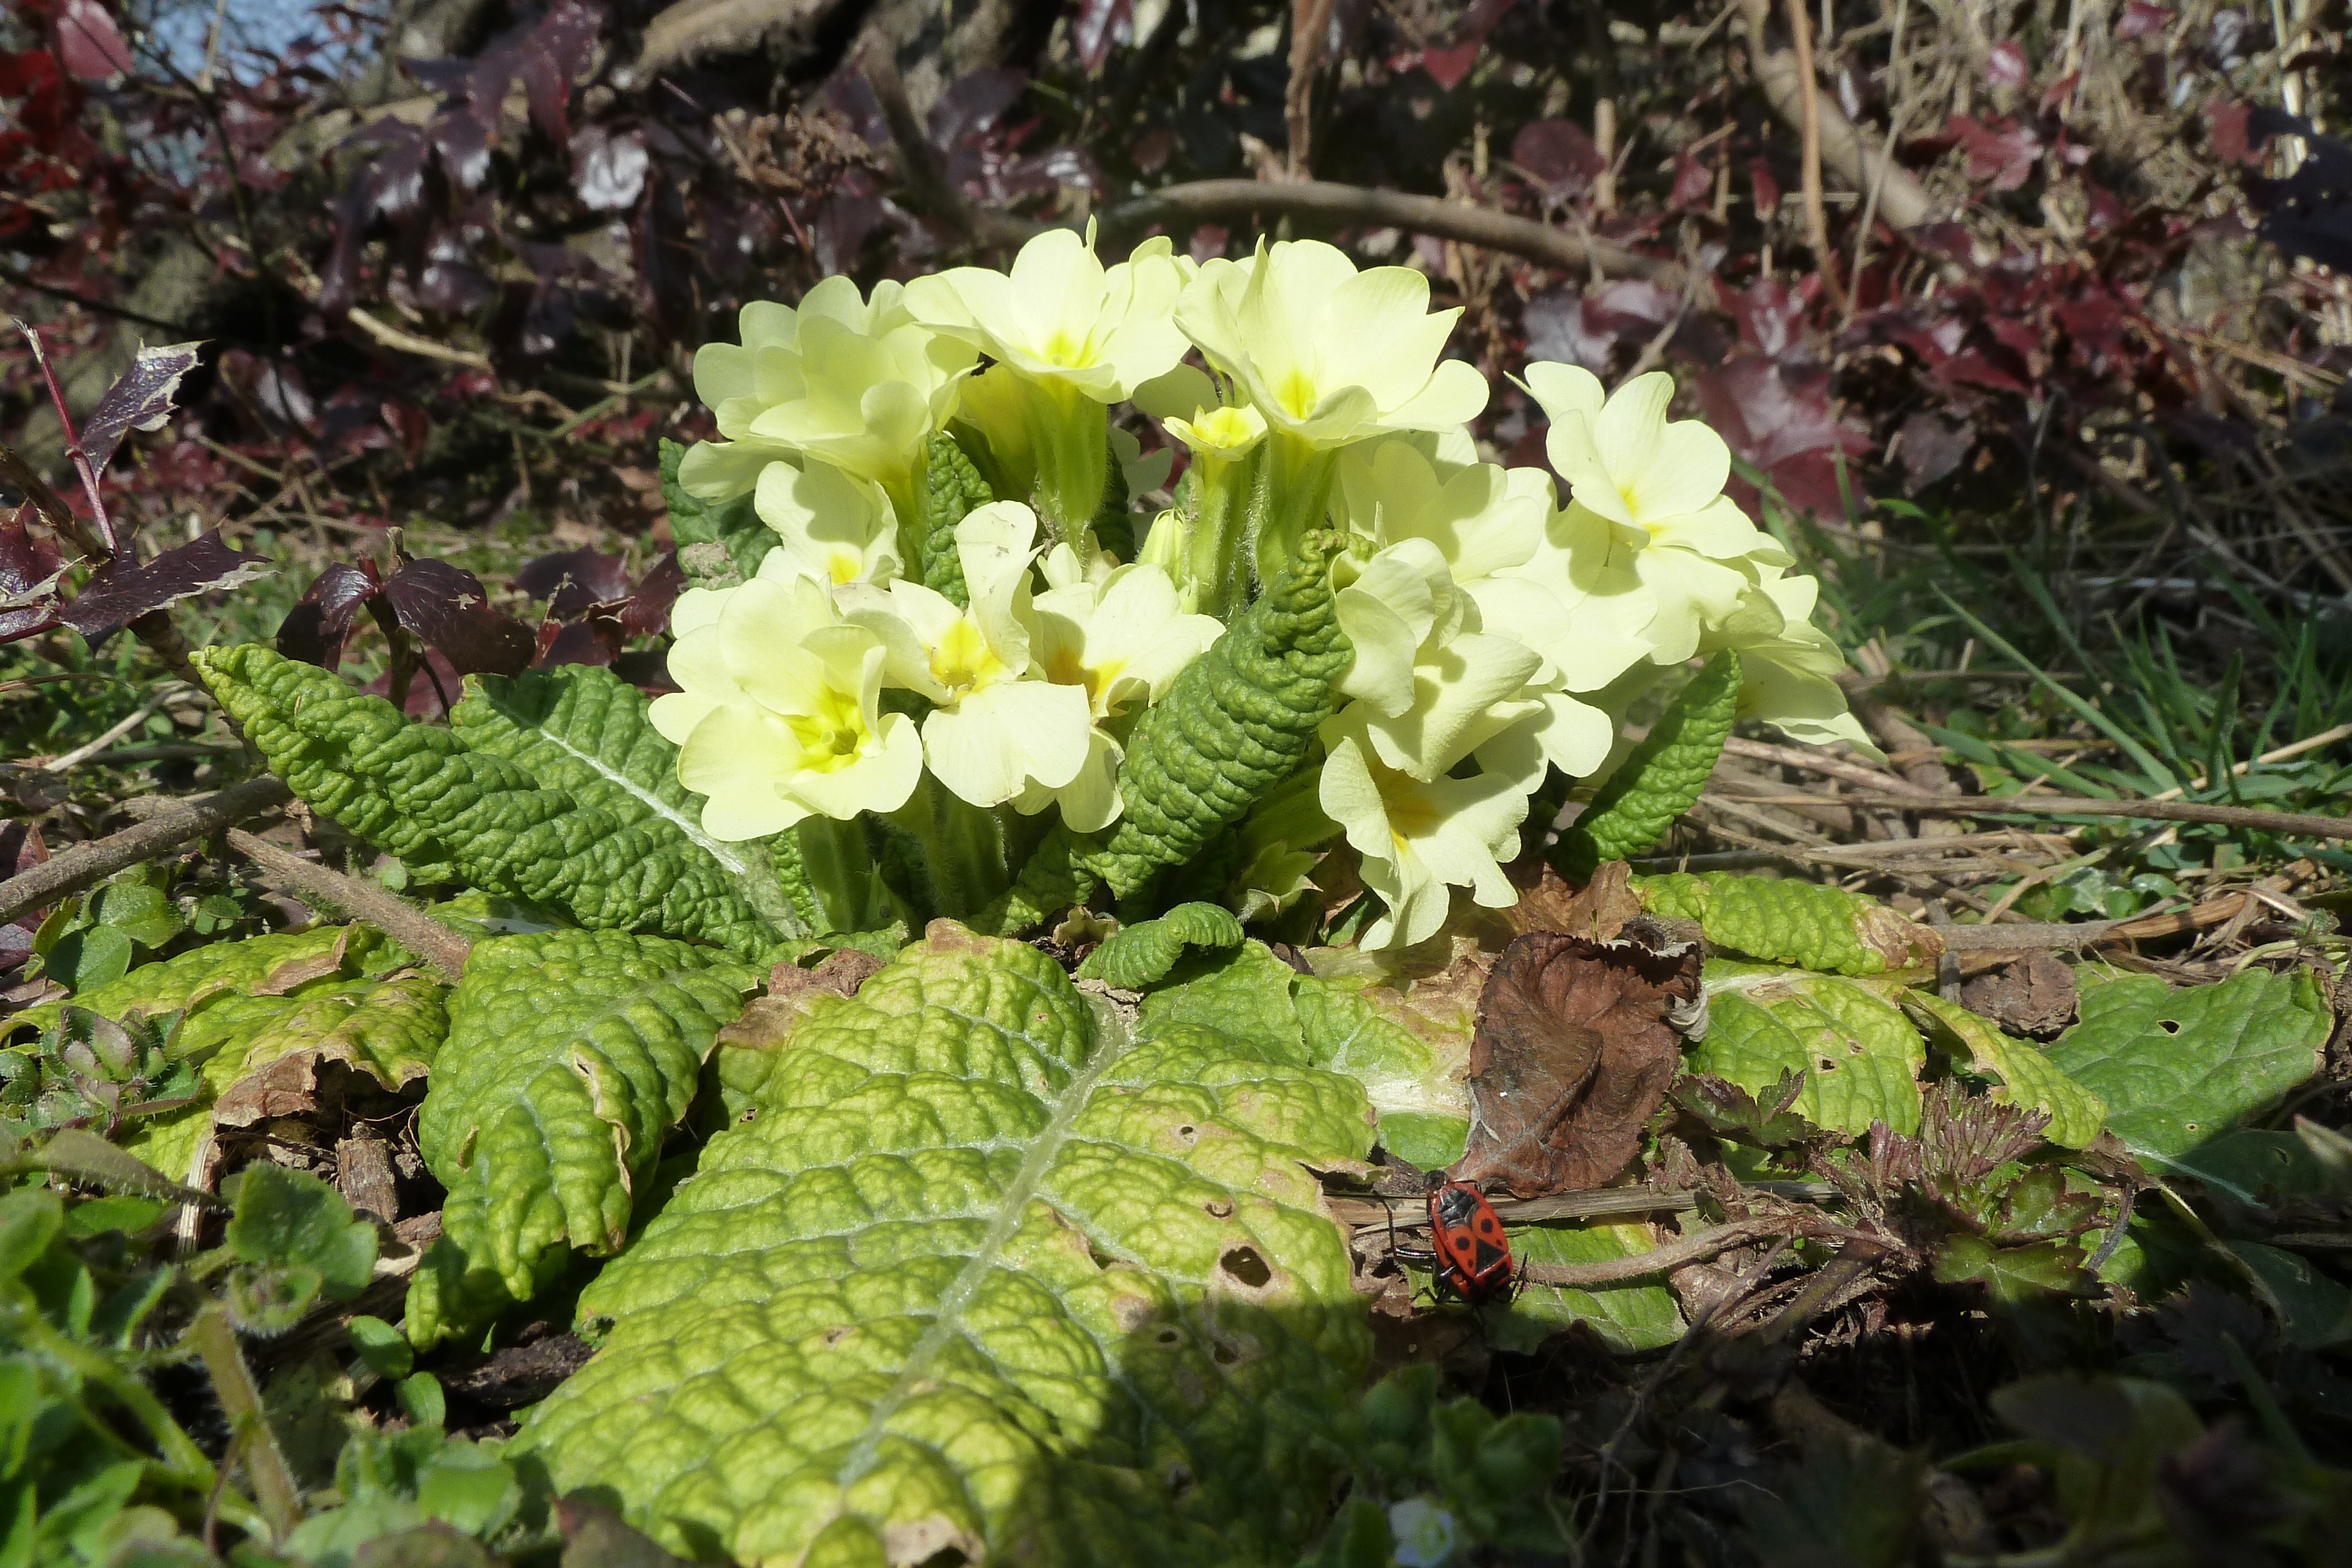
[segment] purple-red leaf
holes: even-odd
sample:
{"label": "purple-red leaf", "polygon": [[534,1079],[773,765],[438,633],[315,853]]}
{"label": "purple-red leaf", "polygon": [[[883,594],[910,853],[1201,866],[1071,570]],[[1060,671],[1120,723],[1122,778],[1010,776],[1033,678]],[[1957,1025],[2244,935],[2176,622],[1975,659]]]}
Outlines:
{"label": "purple-red leaf", "polygon": [[26,519],[37,510],[29,502],[0,521],[0,644],[20,640],[59,624],[61,605],[58,588],[64,568],[54,544],[47,538],[32,534]]}
{"label": "purple-red leaf", "polygon": [[1990,182],[1993,191],[2003,192],[2018,189],[2031,174],[2042,147],[2038,136],[2030,126],[2021,127],[2010,119],[1989,127],[1969,117],[1956,114],[1949,117],[1947,129],[1968,152],[1968,174],[1972,180]]}
{"label": "purple-red leaf", "polygon": [[549,614],[559,618],[571,618],[599,604],[607,604],[625,598],[630,592],[624,561],[589,548],[541,555],[525,563],[513,576],[512,584],[533,598],[549,600]]}
{"label": "purple-red leaf", "polygon": [[2022,47],[2014,39],[2005,39],[1990,47],[1985,72],[1990,82],[2000,86],[2021,86],[2029,79],[2030,67]]}
{"label": "purple-red leaf", "polygon": [[272,574],[275,569],[262,557],[236,551],[224,542],[216,529],[136,567],[117,561],[98,573],[60,617],[95,647],[139,616],[206,592],[226,590]]}
{"label": "purple-red leaf", "polygon": [[2129,0],[2115,27],[2117,38],[2129,39],[2160,34],[2168,28],[2173,19],[2173,13],[2146,0]]}
{"label": "purple-red leaf", "polygon": [[401,626],[444,657],[459,674],[491,673],[512,676],[529,665],[534,651],[533,634],[520,623],[492,608],[478,577],[441,560],[418,559],[407,563],[385,578],[381,590]]}
{"label": "purple-red leaf", "polygon": [[132,56],[116,24],[98,0],[67,0],[58,14],[58,58],[68,74],[84,80],[101,80],[132,70]]}
{"label": "purple-red leaf", "polygon": [[162,428],[173,408],[173,396],[183,377],[197,364],[199,342],[190,342],[161,347],[141,347],[131,366],[109,389],[82,426],[80,444],[94,469],[104,470],[127,430],[154,431]]}
{"label": "purple-red leaf", "polygon": [[1443,89],[1450,90],[1465,79],[1474,67],[1485,39],[1509,9],[1513,0],[1477,0],[1462,17],[1447,45],[1423,48],[1421,65]]}
{"label": "purple-red leaf", "polygon": [[630,636],[653,636],[667,631],[671,609],[687,583],[676,552],[666,554],[645,576],[631,597],[620,607],[619,621],[625,634]]}
{"label": "purple-red leaf", "polygon": [[275,641],[280,655],[332,670],[338,668],[361,607],[378,591],[376,583],[363,571],[348,563],[336,563],[323,572],[282,623]]}
{"label": "purple-red leaf", "polygon": [[564,625],[550,622],[542,625],[532,666],[543,668],[565,665],[587,665],[609,668],[615,659],[615,651],[589,621]]}
{"label": "purple-red leaf", "polygon": [[1513,139],[1509,161],[1554,200],[1569,199],[1582,193],[1607,166],[1596,144],[1580,125],[1563,119],[1535,121],[1522,127]]}

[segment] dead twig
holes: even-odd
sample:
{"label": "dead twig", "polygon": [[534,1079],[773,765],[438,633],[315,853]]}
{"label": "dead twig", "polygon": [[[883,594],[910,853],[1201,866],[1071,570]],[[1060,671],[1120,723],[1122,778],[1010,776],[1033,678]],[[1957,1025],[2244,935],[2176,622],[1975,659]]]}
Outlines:
{"label": "dead twig", "polygon": [[1592,1288],[1672,1271],[1758,1240],[1790,1235],[1809,1227],[1807,1216],[1786,1215],[1729,1221],[1676,1239],[1635,1256],[1582,1264],[1522,1263],[1518,1273],[1529,1284],[1572,1289]]}
{"label": "dead twig", "polygon": [[[2308,837],[2352,841],[2352,819],[2179,801],[2087,799],[2075,797],[1924,797],[1890,793],[1834,796],[1839,805],[1887,807],[1930,816],[1990,817],[2011,815],[2118,816],[2140,820],[2201,823]],[[1798,805],[1821,803],[1821,795],[1748,795],[1731,796],[1750,805]]]}
{"label": "dead twig", "polygon": [[1249,217],[1305,220],[1336,227],[1393,227],[1513,255],[1570,271],[1598,268],[1601,273],[1648,279],[1669,290],[1685,287],[1685,269],[1677,263],[1644,256],[1606,240],[1581,237],[1525,217],[1428,196],[1318,181],[1276,184],[1232,178],[1174,184],[1104,209],[1100,226],[1107,235],[1137,234],[1160,226],[1181,233],[1204,221]]}
{"label": "dead twig", "polygon": [[325,907],[383,931],[453,982],[460,978],[471,947],[468,940],[382,889],[375,888],[241,830],[231,829],[226,836],[229,847],[259,866],[266,880],[315,906]]}
{"label": "dead twig", "polygon": [[1825,752],[1748,740],[1736,735],[1726,740],[1724,752],[1734,756],[1793,767],[1875,789],[1932,797],[1937,792],[1866,764],[1849,761]]}
{"label": "dead twig", "polygon": [[1809,244],[1832,309],[1842,316],[1846,309],[1846,292],[1837,275],[1837,257],[1830,243],[1822,192],[1820,90],[1813,62],[1811,21],[1804,0],[1786,0],[1794,51],[1799,103],[1799,125],[1801,142],[1801,181]]}
{"label": "dead twig", "polygon": [[0,884],[0,923],[10,921],[59,898],[86,889],[115,873],[291,800],[292,793],[281,779],[267,774],[203,798],[179,802],[145,821],[105,837],[79,844]]}

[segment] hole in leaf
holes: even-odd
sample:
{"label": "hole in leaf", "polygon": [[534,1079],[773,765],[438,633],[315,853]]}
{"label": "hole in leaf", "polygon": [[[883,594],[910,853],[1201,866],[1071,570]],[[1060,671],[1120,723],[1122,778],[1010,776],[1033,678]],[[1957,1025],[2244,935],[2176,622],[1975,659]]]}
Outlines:
{"label": "hole in leaf", "polygon": [[1209,1201],[1203,1205],[1204,1211],[1212,1216],[1220,1219],[1232,1218],[1236,1211],[1235,1205],[1231,1200],[1218,1199]]}
{"label": "hole in leaf", "polygon": [[1221,1341],[1215,1343],[1213,1352],[1213,1358],[1220,1365],[1229,1366],[1236,1363],[1240,1358],[1238,1351],[1230,1344]]}
{"label": "hole in leaf", "polygon": [[757,1120],[759,1113],[759,1108],[755,1106],[746,1109],[739,1118],[739,1125],[750,1123]]}
{"label": "hole in leaf", "polygon": [[838,1345],[854,1332],[854,1329],[848,1325],[840,1325],[828,1330],[823,1337],[823,1342],[828,1347]]}
{"label": "hole in leaf", "polygon": [[1819,1058],[1817,1065],[1820,1071],[1826,1072],[1837,1071],[1840,1064],[1833,1058],[1825,1056]]}
{"label": "hole in leaf", "polygon": [[1197,1141],[1197,1126],[1186,1122],[1176,1129],[1176,1136],[1189,1144]]}
{"label": "hole in leaf", "polygon": [[1182,1337],[1181,1331],[1173,1327],[1165,1327],[1155,1336],[1159,1343],[1171,1346],[1180,1342]]}
{"label": "hole in leaf", "polygon": [[1219,1267],[1228,1276],[1249,1289],[1263,1289],[1271,1279],[1271,1268],[1255,1249],[1247,1247],[1239,1247],[1227,1251],[1220,1257]]}
{"label": "hole in leaf", "polygon": [[2180,1026],[2178,1021],[2170,1019],[2158,1019],[2157,1027],[2168,1036],[2177,1036],[2180,1031]]}
{"label": "hole in leaf", "polygon": [[1850,1055],[1856,1056],[1865,1055],[1865,1046],[1858,1039],[1849,1037],[1845,1043]]}

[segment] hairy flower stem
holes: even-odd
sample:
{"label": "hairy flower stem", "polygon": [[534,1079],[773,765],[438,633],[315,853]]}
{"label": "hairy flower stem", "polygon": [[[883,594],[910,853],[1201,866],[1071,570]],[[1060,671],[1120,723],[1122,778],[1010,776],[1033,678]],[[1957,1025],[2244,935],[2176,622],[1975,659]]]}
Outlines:
{"label": "hairy flower stem", "polygon": [[1277,430],[1259,447],[1248,515],[1249,554],[1259,584],[1267,583],[1297,556],[1301,540],[1309,530],[1321,526],[1328,510],[1337,468],[1337,450],[1318,450],[1296,436]]}
{"label": "hairy flower stem", "polygon": [[1076,542],[1094,521],[1102,503],[1108,475],[1108,412],[1105,405],[1060,383],[1025,382],[1022,384],[1024,414],[1036,466],[1031,504],[1046,527],[1051,542]]}
{"label": "hairy flower stem", "polygon": [[883,819],[888,829],[901,837],[911,855],[911,899],[927,917],[968,918],[988,906],[1010,886],[1003,832],[993,813],[962,801],[927,773],[907,804]]}
{"label": "hairy flower stem", "polygon": [[893,902],[858,824],[813,816],[795,828],[807,885],[832,930],[845,931],[869,931],[887,925],[894,916]]}
{"label": "hairy flower stem", "polygon": [[1195,455],[1188,496],[1193,510],[1184,568],[1196,596],[1197,611],[1226,619],[1247,600],[1249,582],[1247,561],[1241,548],[1264,465],[1255,451],[1234,459],[1208,450]]}

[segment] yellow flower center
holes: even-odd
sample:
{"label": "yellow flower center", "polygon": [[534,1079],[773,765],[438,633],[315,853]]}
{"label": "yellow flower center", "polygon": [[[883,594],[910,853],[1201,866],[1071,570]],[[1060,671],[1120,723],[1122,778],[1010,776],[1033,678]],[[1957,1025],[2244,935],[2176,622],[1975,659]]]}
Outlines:
{"label": "yellow flower center", "polygon": [[826,689],[814,713],[786,716],[785,721],[802,747],[801,770],[829,774],[857,763],[870,736],[857,696],[834,689]]}
{"label": "yellow flower center", "polygon": [[931,650],[929,664],[931,677],[949,690],[948,704],[1006,678],[1013,673],[990,645],[973,619],[967,615],[953,623]]}
{"label": "yellow flower center", "polygon": [[1318,400],[1313,378],[1305,368],[1293,368],[1275,390],[1283,407],[1295,417],[1305,418],[1312,415]]}
{"label": "yellow flower center", "polygon": [[1084,341],[1073,339],[1066,329],[1057,329],[1044,346],[1041,356],[1047,363],[1066,367],[1079,367],[1091,363],[1091,356],[1087,353],[1087,345]]}
{"label": "yellow flower center", "polygon": [[1087,665],[1074,647],[1063,647],[1047,655],[1044,661],[1045,678],[1052,683],[1079,687],[1086,690],[1092,710],[1099,716],[1105,716],[1104,700],[1107,692],[1123,672],[1128,659],[1115,659],[1097,666]]}
{"label": "yellow flower center", "polygon": [[1409,839],[1429,837],[1442,824],[1444,816],[1423,792],[1412,786],[1413,781],[1400,773],[1382,780],[1381,798],[1389,819],[1392,839],[1400,852],[1407,848]]}

